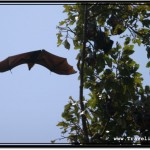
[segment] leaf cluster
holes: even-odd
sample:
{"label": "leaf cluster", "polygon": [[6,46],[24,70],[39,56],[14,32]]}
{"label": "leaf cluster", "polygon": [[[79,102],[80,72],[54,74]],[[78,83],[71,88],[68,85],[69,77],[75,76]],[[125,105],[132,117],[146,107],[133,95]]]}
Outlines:
{"label": "leaf cluster", "polygon": [[[150,128],[149,124],[150,120],[150,90],[149,86],[143,87],[142,80],[143,82],[142,74],[138,71],[139,65],[131,58],[132,54],[136,53],[135,44],[141,45],[142,44],[146,46],[147,54],[147,58],[150,58],[149,27],[150,22],[148,18],[150,14],[150,8],[148,4],[141,5],[138,3],[123,4],[116,1],[115,5],[110,3],[106,5],[105,2],[89,2],[87,5],[88,15],[87,22],[89,23],[93,22],[96,26],[91,29],[92,32],[86,36],[87,39],[84,69],[84,88],[89,90],[89,98],[84,101],[85,110],[82,113],[79,101],[75,101],[71,96],[69,103],[66,105],[62,114],[63,121],[59,122],[58,125],[63,130],[62,134],[68,134],[67,138],[70,143],[77,144],[85,144],[82,127],[81,116],[85,114],[88,131],[88,136],[90,144],[94,143],[106,145],[111,144],[121,144],[123,145],[136,143],[134,140],[128,140],[128,137],[141,136],[148,136]],[[66,49],[70,49],[71,41],[75,50],[79,50],[77,57],[78,63],[77,65],[80,71],[82,51],[84,19],[84,5],[78,3],[75,5],[64,5],[64,11],[68,17],[59,23],[58,27],[59,31],[57,35],[58,41],[58,46],[63,44]],[[114,43],[112,48],[107,53],[101,48],[95,50],[94,43],[94,38],[97,33],[97,29],[99,26],[107,37],[119,36],[118,41]],[[123,137],[123,140],[114,140],[115,137]],[[121,37],[124,41],[122,45],[118,42]],[[146,67],[150,67],[150,62],[148,62]],[[141,141],[137,141],[137,143],[142,143]]]}

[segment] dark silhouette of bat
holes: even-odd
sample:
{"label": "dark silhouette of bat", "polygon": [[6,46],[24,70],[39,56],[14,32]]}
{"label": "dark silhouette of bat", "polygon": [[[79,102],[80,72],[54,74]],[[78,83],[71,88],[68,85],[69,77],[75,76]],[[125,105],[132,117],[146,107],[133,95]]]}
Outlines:
{"label": "dark silhouette of bat", "polygon": [[10,70],[15,67],[22,64],[27,64],[30,71],[30,69],[35,65],[33,64],[38,64],[43,66],[50,70],[51,71],[61,75],[68,75],[76,73],[76,72],[73,68],[73,67],[69,65],[66,58],[60,57],[50,53],[43,49],[44,50],[41,50],[33,51],[16,55],[12,56],[11,56],[0,62],[0,72],[4,72]]}

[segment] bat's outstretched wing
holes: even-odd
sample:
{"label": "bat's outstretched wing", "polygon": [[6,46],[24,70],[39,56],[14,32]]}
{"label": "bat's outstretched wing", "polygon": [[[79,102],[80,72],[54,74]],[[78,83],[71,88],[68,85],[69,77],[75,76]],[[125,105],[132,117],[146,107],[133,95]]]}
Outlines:
{"label": "bat's outstretched wing", "polygon": [[73,67],[69,65],[66,58],[60,57],[50,53],[45,50],[42,50],[41,53],[36,61],[36,63],[41,65],[45,67],[51,71],[61,75],[68,75],[76,73],[76,72],[73,68]]}
{"label": "bat's outstretched wing", "polygon": [[34,51],[20,54],[12,56],[11,56],[0,62],[0,72],[4,72],[12,69],[17,66],[22,64],[26,64],[27,63],[30,70],[35,63],[35,61],[37,57],[41,52],[41,50],[38,51]]}
{"label": "bat's outstretched wing", "polygon": [[30,70],[34,65],[35,64],[39,64],[45,67],[51,71],[57,73],[57,74],[66,75],[72,74],[76,73],[72,66],[71,66],[67,63],[67,59],[54,55],[50,53],[45,50],[37,50],[39,51],[35,51],[24,53],[17,55],[11,56],[0,62],[0,72],[4,72],[10,70],[19,65],[23,64],[27,64],[29,69]]}

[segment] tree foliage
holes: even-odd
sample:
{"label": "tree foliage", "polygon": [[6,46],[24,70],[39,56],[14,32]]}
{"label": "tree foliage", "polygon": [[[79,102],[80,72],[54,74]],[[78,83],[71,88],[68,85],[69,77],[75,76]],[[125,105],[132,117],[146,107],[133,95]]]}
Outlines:
{"label": "tree foliage", "polygon": [[[87,5],[87,12],[86,45],[84,61],[84,88],[89,90],[89,99],[84,98],[84,111],[81,111],[81,107],[79,101],[70,97],[68,104],[66,104],[62,116],[63,120],[57,124],[63,131],[62,132],[63,136],[67,138],[68,142],[74,144],[98,144],[102,145],[115,144],[121,144],[121,145],[137,143],[144,144],[150,143],[150,141],[146,140],[142,141],[141,139],[135,140],[135,137],[146,137],[150,136],[150,89],[149,85],[143,86],[142,80],[143,81],[142,75],[138,70],[140,65],[131,57],[133,53],[136,53],[135,44],[139,46],[144,45],[147,52],[147,58],[150,58],[150,19],[149,21],[150,13],[150,5],[146,2],[137,3],[129,2],[125,4],[120,2],[115,2],[107,4],[107,2],[88,2]],[[67,18],[59,22],[57,37],[58,41],[57,42],[58,46],[63,45],[68,51],[73,44],[74,49],[79,51],[77,58],[78,62],[77,65],[80,72],[82,60],[81,60],[83,41],[84,15],[84,5],[79,3],[75,5],[64,5],[64,11],[67,15]],[[88,132],[89,143],[86,143],[84,137],[84,131],[81,124],[82,124],[81,117],[83,114],[86,118],[86,124]],[[150,67],[150,61],[148,61],[146,67]],[[118,38],[117,41],[113,40],[114,36]],[[116,139],[116,137],[124,139]]]}

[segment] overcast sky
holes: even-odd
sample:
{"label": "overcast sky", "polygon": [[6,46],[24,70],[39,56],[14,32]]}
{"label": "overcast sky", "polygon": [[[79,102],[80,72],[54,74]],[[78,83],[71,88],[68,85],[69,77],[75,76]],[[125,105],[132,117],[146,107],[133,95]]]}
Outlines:
{"label": "overcast sky", "polygon": [[[0,143],[49,143],[50,141],[61,137],[61,130],[55,125],[60,121],[62,121],[61,114],[65,106],[69,100],[69,96],[72,96],[75,100],[79,100],[79,88],[78,73],[68,76],[56,74],[39,65],[34,66],[31,71],[28,71],[27,65],[21,65],[11,70],[13,72],[8,71],[4,73],[0,73],[0,139]],[[59,21],[63,20],[65,16],[62,5],[0,5],[0,61],[12,55],[35,50],[44,49],[56,55],[67,58],[68,62],[77,70],[76,65],[77,61],[76,60],[77,51],[73,49],[69,51],[63,47],[57,47],[57,41],[56,34],[58,31],[56,27]],[[145,52],[143,47],[140,47],[134,57],[141,66],[140,70],[144,75],[144,84],[150,84],[149,77],[149,70],[144,68],[147,61]],[[142,53],[143,57],[140,57]]]}

